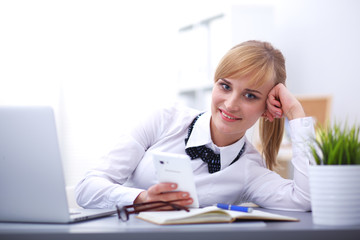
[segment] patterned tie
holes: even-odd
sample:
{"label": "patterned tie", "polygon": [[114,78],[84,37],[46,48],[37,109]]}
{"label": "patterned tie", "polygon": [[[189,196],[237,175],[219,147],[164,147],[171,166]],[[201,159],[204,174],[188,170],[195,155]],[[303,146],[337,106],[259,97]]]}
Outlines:
{"label": "patterned tie", "polygon": [[208,164],[208,169],[209,173],[213,173],[218,171],[221,169],[220,154],[216,154],[210,149],[203,145],[204,146],[194,147],[193,147],[185,149],[185,150],[188,156],[189,155],[192,160],[197,158],[201,158],[202,160]]}
{"label": "patterned tie", "polygon": [[[220,170],[221,168],[220,154],[215,154],[213,150],[210,149],[204,145],[196,147],[192,147],[185,149],[185,151],[189,157],[193,160],[193,159],[200,158],[205,162],[208,164],[208,169],[209,173],[214,173]],[[196,121],[198,120],[198,118],[204,113],[200,113],[193,121],[189,127],[188,131],[188,135],[185,139],[185,145],[186,145],[188,141]],[[245,149],[245,144],[244,144],[238,155],[236,157],[231,163],[230,165],[237,161],[241,156]]]}

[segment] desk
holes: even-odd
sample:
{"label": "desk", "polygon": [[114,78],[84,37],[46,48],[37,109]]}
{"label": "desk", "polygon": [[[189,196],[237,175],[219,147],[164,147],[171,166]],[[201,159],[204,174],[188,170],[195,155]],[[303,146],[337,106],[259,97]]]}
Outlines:
{"label": "desk", "polygon": [[74,239],[99,240],[114,239],[119,240],[123,239],[168,240],[199,240],[204,239],[208,240],[259,239],[266,240],[273,239],[300,240],[321,239],[327,240],[338,239],[344,240],[351,239],[359,239],[360,235],[360,225],[355,226],[337,227],[318,226],[312,224],[312,216],[310,212],[294,212],[267,210],[261,209],[261,210],[295,217],[300,219],[300,222],[237,222],[229,224],[210,224],[182,225],[160,226],[143,221],[133,217],[127,222],[122,222],[118,220],[116,215],[104,218],[73,224],[35,224],[13,223],[0,223],[0,239],[60,239],[64,239],[69,240]]}

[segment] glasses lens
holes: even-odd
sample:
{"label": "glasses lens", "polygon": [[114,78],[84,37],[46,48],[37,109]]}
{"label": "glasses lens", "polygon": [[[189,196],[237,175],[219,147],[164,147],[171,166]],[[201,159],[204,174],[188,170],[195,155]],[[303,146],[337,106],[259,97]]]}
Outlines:
{"label": "glasses lens", "polygon": [[[152,201],[154,202],[149,202],[131,205],[123,206],[125,207],[116,206],[117,210],[118,218],[122,220],[123,221],[128,221],[129,219],[129,215],[131,214],[138,213],[144,211],[156,210],[160,208],[160,209],[167,206],[170,207],[175,210],[184,210],[188,212],[189,211],[187,207],[169,202],[163,201]],[[130,210],[127,209],[129,208]]]}
{"label": "glasses lens", "polygon": [[118,208],[118,214],[119,218],[123,221],[127,221],[129,218],[129,216],[127,211],[123,206],[122,208]]}
{"label": "glasses lens", "polygon": [[172,206],[174,210],[187,210],[187,207],[181,205],[175,204],[171,204],[171,206]]}

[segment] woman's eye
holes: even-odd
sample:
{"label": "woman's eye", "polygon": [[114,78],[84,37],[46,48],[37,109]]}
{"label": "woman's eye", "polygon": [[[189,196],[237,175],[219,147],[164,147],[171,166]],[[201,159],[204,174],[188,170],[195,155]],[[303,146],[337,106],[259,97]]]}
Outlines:
{"label": "woman's eye", "polygon": [[225,90],[229,91],[230,90],[230,86],[229,86],[226,84],[221,84],[222,88]]}
{"label": "woman's eye", "polygon": [[255,95],[250,93],[246,93],[245,96],[247,99],[257,99],[257,95],[256,97]]}

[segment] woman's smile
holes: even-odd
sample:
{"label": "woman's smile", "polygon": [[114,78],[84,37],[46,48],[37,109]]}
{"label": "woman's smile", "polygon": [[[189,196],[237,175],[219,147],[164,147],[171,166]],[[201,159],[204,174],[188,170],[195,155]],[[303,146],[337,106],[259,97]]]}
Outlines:
{"label": "woman's smile", "polygon": [[226,121],[230,122],[234,122],[238,120],[242,120],[242,118],[239,118],[229,113],[224,110],[219,108],[220,113],[222,118]]}

